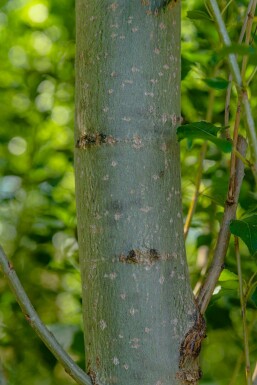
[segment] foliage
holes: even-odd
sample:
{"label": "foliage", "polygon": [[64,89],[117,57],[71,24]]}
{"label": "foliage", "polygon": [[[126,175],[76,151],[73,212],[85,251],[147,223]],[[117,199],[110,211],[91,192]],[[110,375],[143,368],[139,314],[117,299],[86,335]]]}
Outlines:
{"label": "foliage", "polygon": [[[51,0],[5,0],[1,2],[0,19],[1,68],[0,77],[0,101],[1,107],[0,156],[0,233],[1,241],[39,314],[68,350],[82,366],[84,361],[81,313],[81,295],[77,248],[73,170],[74,53],[74,1],[59,2]],[[201,0],[183,2],[182,49],[182,116],[187,124],[208,120],[213,127],[224,126],[225,98],[229,75],[227,57],[232,52],[222,47],[217,30]],[[226,259],[226,269],[221,277],[207,312],[208,336],[204,343],[202,356],[203,378],[201,384],[238,385],[244,382],[244,370],[242,357],[243,345],[236,261],[232,241]],[[66,385],[72,382],[57,362],[31,331],[6,285],[4,278],[0,275],[0,359],[9,385],[38,384],[53,385],[57,384]],[[208,142],[203,168],[199,198],[187,240],[188,261],[193,287],[202,279],[211,258],[225,201],[229,174],[229,153],[224,153],[218,145]],[[182,182],[184,214],[186,218],[195,187],[199,155],[202,148],[201,134],[193,142],[182,140],[181,146]],[[232,42],[237,42],[245,15],[248,1],[236,0],[229,3],[223,14]],[[256,188],[252,170],[247,166],[240,198],[238,217],[249,218],[256,205]],[[253,279],[250,286],[247,316],[250,333],[251,364],[255,366],[254,357],[257,344],[256,301],[256,292]],[[256,36],[252,35],[251,48],[235,44],[232,48],[241,63],[245,54],[250,55],[246,73],[249,78],[254,69],[255,45]],[[248,283],[256,269],[256,261],[242,242],[241,248],[243,276]],[[236,89],[233,85],[230,109],[230,132],[233,128],[237,103]],[[256,81],[254,77],[251,83],[251,103],[255,120],[257,116]],[[244,239],[242,227],[237,231],[230,230]],[[245,127],[243,120],[239,131],[245,136]],[[224,8],[228,3],[222,0],[219,7]]]}

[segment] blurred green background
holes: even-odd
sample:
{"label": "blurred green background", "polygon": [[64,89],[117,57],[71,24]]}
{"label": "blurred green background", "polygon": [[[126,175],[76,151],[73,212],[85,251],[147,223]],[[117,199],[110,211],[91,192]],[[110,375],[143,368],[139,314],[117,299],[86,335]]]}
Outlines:
{"label": "blurred green background", "polygon": [[[84,363],[80,281],[76,229],[73,165],[75,16],[74,1],[70,0],[0,0],[0,241],[17,272],[38,313],[74,359],[83,367]],[[205,11],[202,1],[194,0],[188,2],[182,0],[182,115],[187,123],[208,118],[215,123],[224,124],[224,104],[226,90],[206,83],[206,79],[221,77],[227,80],[229,72],[226,61],[218,52],[221,47],[219,36],[213,23],[206,20],[192,20],[187,17],[187,11],[195,9]],[[201,360],[203,373],[201,384],[216,385],[238,385],[244,382],[242,325],[238,292],[237,270],[233,247],[231,243],[222,280],[207,312],[208,336],[204,343]],[[67,385],[73,382],[32,331],[23,316],[4,278],[0,274],[0,385]],[[213,249],[223,209],[227,187],[229,156],[222,153],[213,144],[208,145],[199,200],[187,241],[188,259],[193,288],[201,277],[201,271]],[[183,141],[181,147],[183,206],[185,217],[194,191],[198,160],[202,144],[200,140],[192,143]],[[229,33],[233,41],[237,41],[245,14],[248,1],[231,1],[224,14]],[[251,170],[247,169],[240,199],[239,216],[256,209],[257,196]],[[257,294],[254,292],[248,304],[247,316],[250,334],[251,363],[254,369],[257,357],[257,331],[256,312]],[[256,259],[250,256],[246,247],[242,245],[243,278],[248,281],[256,269]],[[251,82],[251,102],[255,119],[257,115],[256,79]],[[236,106],[236,95],[233,89],[231,124]],[[219,1],[221,8],[227,6],[227,1]],[[248,76],[255,66],[249,65],[247,71]],[[252,45],[256,39],[253,32]],[[240,129],[244,134],[244,125]]]}

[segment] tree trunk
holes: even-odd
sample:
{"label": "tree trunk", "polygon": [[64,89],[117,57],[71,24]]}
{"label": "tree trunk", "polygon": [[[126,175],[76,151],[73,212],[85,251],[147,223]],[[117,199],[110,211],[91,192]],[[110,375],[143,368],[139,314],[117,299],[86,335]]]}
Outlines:
{"label": "tree trunk", "polygon": [[[189,282],[183,237],[180,183],[179,149],[176,139],[176,127],[180,119],[180,1],[98,0],[77,0],[76,115],[76,141],[75,162],[79,247],[83,292],[83,315],[85,331],[86,367],[94,384],[143,385],[171,385],[183,382],[196,383],[200,375],[195,360],[199,352],[194,349],[191,336],[199,319]],[[187,353],[190,341],[191,351]]]}

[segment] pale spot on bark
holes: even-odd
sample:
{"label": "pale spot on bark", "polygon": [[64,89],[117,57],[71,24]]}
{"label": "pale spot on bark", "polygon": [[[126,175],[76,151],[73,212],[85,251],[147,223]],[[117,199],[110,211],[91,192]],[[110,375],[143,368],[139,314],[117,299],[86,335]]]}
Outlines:
{"label": "pale spot on bark", "polygon": [[172,224],[174,222],[173,218],[170,218],[169,222]]}
{"label": "pale spot on bark", "polygon": [[153,84],[154,84],[158,83],[158,80],[156,79],[152,79],[149,81]]}
{"label": "pale spot on bark", "polygon": [[135,309],[133,306],[132,308],[130,308],[129,312],[133,317],[137,312],[138,314],[138,309]]}
{"label": "pale spot on bark", "polygon": [[132,66],[131,71],[134,73],[141,71],[135,66]]}
{"label": "pale spot on bark", "polygon": [[163,385],[163,382],[160,380],[158,380],[155,385]]}
{"label": "pale spot on bark", "polygon": [[155,48],[154,51],[155,54],[159,55],[160,53],[160,49],[159,48]]}
{"label": "pale spot on bark", "polygon": [[169,65],[168,64],[164,64],[163,67],[166,71],[167,70],[169,69]]}
{"label": "pale spot on bark", "polygon": [[124,80],[124,83],[127,84],[133,84],[134,82],[134,81],[130,79],[128,79]]}
{"label": "pale spot on bark", "polygon": [[175,274],[175,271],[172,271],[170,274],[170,278],[173,278]]}
{"label": "pale spot on bark", "polygon": [[172,192],[169,192],[168,197],[167,196],[166,201],[168,201],[168,202],[172,200],[172,196],[173,196]]}
{"label": "pale spot on bark", "polygon": [[159,72],[158,74],[161,78],[163,76],[163,72]]}
{"label": "pale spot on bark", "polygon": [[119,35],[116,33],[112,33],[111,36],[112,39],[114,39]]}
{"label": "pale spot on bark", "polygon": [[161,117],[162,123],[165,124],[167,122],[168,118],[168,114],[167,113],[163,113]]}
{"label": "pale spot on bark", "polygon": [[165,280],[165,277],[163,276],[162,276],[159,278],[159,282],[162,286]]}
{"label": "pale spot on bark", "polygon": [[125,35],[121,35],[120,34],[119,39],[124,40],[125,39]]}
{"label": "pale spot on bark", "polygon": [[110,94],[111,94],[115,91],[112,89],[110,89],[107,91],[109,95]]}
{"label": "pale spot on bark", "polygon": [[130,30],[134,33],[136,32],[140,29],[138,27],[134,27]]}
{"label": "pale spot on bark", "polygon": [[107,174],[104,176],[103,176],[102,180],[106,181],[109,180],[109,175]]}
{"label": "pale spot on bark", "polygon": [[145,327],[144,331],[146,332],[144,333],[148,333],[147,334],[151,332],[152,329],[151,329],[147,327]]}
{"label": "pale spot on bark", "polygon": [[182,274],[180,275],[178,275],[178,279],[181,280],[185,280],[185,276]]}
{"label": "pale spot on bark", "polygon": [[133,143],[132,147],[138,149],[142,147],[143,147],[142,139],[137,135],[134,135],[133,138]]}
{"label": "pale spot on bark", "polygon": [[166,143],[162,143],[161,148],[162,151],[166,152],[167,151],[167,147]]}
{"label": "pale spot on bark", "polygon": [[166,25],[164,23],[160,23],[159,26],[160,29],[162,30],[166,29]]}
{"label": "pale spot on bark", "polygon": [[128,364],[124,364],[123,366],[125,370],[128,370],[129,369],[129,365]]}
{"label": "pale spot on bark", "polygon": [[181,218],[181,213],[178,212],[177,215],[178,218]]}
{"label": "pale spot on bark", "polygon": [[100,320],[99,325],[100,323],[100,329],[103,330],[107,327],[107,323],[103,320]]}
{"label": "pale spot on bark", "polygon": [[109,108],[108,107],[104,107],[103,109],[103,113],[104,111],[105,113],[109,111]]}
{"label": "pale spot on bark", "polygon": [[117,72],[116,71],[112,71],[111,73],[111,77],[117,77]]}
{"label": "pale spot on bark", "polygon": [[122,120],[126,122],[130,122],[131,120],[131,118],[129,117],[123,117]]}
{"label": "pale spot on bark", "polygon": [[117,277],[117,273],[115,272],[113,272],[109,274],[104,274],[104,278],[109,278],[111,280],[115,280]]}
{"label": "pale spot on bark", "polygon": [[126,298],[126,293],[121,293],[120,295],[121,299],[125,300]]}
{"label": "pale spot on bark", "polygon": [[110,8],[113,12],[114,10],[115,12],[118,7],[119,6],[118,3],[112,3],[110,6]]}
{"label": "pale spot on bark", "polygon": [[130,343],[131,347],[131,348],[136,349],[138,349],[140,346],[140,339],[138,338],[134,338],[132,339],[131,339],[129,343]]}
{"label": "pale spot on bark", "polygon": [[121,339],[123,339],[125,337],[121,334],[120,334],[117,336]]}
{"label": "pale spot on bark", "polygon": [[144,94],[146,96],[154,97],[154,93],[153,92],[149,92],[145,91]]}
{"label": "pale spot on bark", "polygon": [[114,218],[116,221],[120,220],[120,219],[122,216],[122,214],[118,212],[116,214],[115,212]]}
{"label": "pale spot on bark", "polygon": [[113,360],[113,364],[115,365],[119,365],[119,359],[116,357],[114,357]]}
{"label": "pale spot on bark", "polygon": [[95,16],[91,16],[89,20],[92,21],[96,20],[98,18]]}
{"label": "pale spot on bark", "polygon": [[176,260],[178,256],[176,252],[172,252],[172,258],[173,256]]}
{"label": "pale spot on bark", "polygon": [[110,27],[113,28],[118,29],[119,27],[119,26],[116,22],[115,24],[111,24]]}
{"label": "pale spot on bark", "polygon": [[145,206],[147,207],[144,207],[140,208],[140,212],[141,211],[145,213],[147,213],[153,209],[153,207]]}
{"label": "pale spot on bark", "polygon": [[117,162],[116,161],[112,161],[111,165],[112,167],[116,167],[117,166]]}
{"label": "pale spot on bark", "polygon": [[159,175],[154,174],[152,177],[154,180],[158,180],[160,178]]}

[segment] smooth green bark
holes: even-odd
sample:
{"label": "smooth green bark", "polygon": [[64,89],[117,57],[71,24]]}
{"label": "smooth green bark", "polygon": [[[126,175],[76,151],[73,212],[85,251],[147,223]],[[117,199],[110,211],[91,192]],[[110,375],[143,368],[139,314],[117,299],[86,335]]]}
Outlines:
{"label": "smooth green bark", "polygon": [[194,321],[195,307],[189,281],[184,247],[180,184],[179,150],[176,138],[176,127],[180,120],[180,5],[161,7],[161,1],[120,0],[116,1],[77,0],[76,119],[75,139],[77,144],[75,152],[76,190],[77,204],[79,246],[83,291],[83,311],[85,331],[86,361],[87,370],[95,384],[144,385],[169,385],[178,383],[180,345]]}

